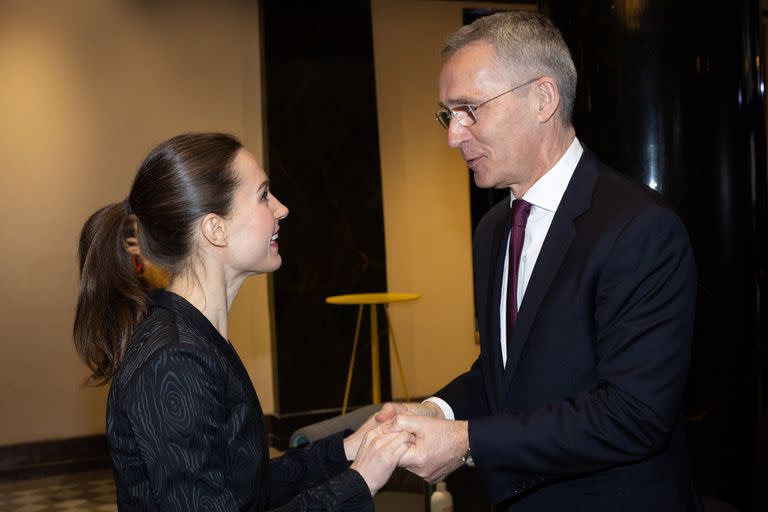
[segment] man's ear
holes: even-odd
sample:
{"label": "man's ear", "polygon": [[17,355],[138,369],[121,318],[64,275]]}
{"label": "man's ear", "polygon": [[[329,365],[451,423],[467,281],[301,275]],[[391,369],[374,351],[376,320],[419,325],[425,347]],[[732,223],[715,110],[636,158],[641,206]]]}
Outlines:
{"label": "man's ear", "polygon": [[553,78],[546,76],[538,80],[535,84],[537,107],[537,118],[539,122],[544,123],[549,121],[558,109],[560,102],[559,90],[555,81]]}
{"label": "man's ear", "polygon": [[201,221],[200,226],[203,237],[212,245],[218,247],[225,247],[228,243],[227,230],[224,220],[218,215],[210,213],[205,215]]}

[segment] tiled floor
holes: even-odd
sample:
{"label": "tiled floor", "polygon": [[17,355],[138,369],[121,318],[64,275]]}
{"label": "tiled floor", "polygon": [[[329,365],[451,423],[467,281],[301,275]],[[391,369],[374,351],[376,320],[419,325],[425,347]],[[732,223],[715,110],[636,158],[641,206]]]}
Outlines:
{"label": "tiled floor", "polygon": [[110,469],[41,478],[37,479],[0,482],[0,512],[105,512],[116,511],[114,483]]}
{"label": "tiled floor", "polygon": [[[114,483],[110,469],[34,479],[5,482],[0,482],[0,512],[116,512]],[[375,505],[377,512],[423,512],[423,495],[400,492],[382,492],[375,497]]]}

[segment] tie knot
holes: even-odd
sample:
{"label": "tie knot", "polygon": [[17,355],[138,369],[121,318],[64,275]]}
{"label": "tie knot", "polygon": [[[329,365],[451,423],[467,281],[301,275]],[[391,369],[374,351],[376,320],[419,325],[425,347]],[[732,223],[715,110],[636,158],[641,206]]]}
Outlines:
{"label": "tie knot", "polygon": [[512,226],[525,228],[532,205],[526,201],[521,199],[515,199],[512,204],[511,210],[512,222]]}

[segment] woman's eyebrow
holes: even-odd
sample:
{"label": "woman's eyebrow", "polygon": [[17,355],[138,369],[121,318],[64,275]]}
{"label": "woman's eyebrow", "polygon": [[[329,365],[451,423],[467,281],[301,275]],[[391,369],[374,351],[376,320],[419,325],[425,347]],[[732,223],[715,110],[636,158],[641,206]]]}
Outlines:
{"label": "woman's eyebrow", "polygon": [[270,179],[269,181],[268,179],[263,182],[262,182],[260,186],[258,187],[257,192],[261,191],[262,189],[266,187],[268,188],[270,184]]}

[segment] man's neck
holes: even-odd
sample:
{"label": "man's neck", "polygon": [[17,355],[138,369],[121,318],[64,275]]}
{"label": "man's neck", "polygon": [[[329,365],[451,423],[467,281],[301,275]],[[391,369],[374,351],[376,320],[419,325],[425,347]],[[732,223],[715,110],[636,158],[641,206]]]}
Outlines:
{"label": "man's neck", "polygon": [[543,139],[533,165],[533,172],[530,179],[523,183],[515,184],[510,187],[513,194],[516,198],[522,198],[534,183],[548,172],[562,157],[573,142],[575,135],[575,130],[571,124],[566,126],[555,128],[546,135]]}

